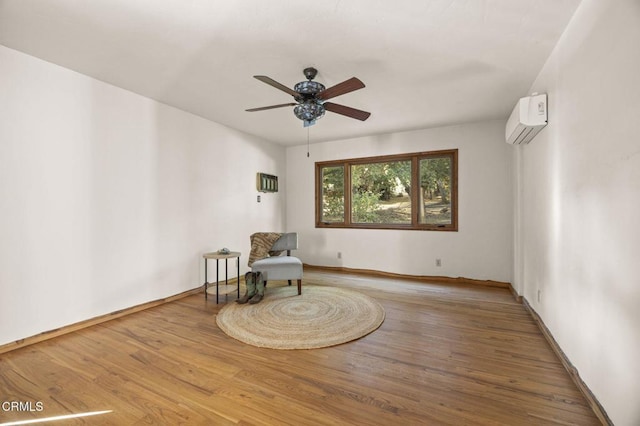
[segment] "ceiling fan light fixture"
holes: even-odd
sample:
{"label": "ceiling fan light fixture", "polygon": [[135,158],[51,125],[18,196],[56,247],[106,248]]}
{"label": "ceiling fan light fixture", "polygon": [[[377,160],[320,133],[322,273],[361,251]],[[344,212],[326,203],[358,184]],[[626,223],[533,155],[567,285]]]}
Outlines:
{"label": "ceiling fan light fixture", "polygon": [[325,113],[325,109],[323,105],[315,100],[307,100],[295,106],[294,111],[295,116],[299,119],[312,124],[317,119],[322,117]]}

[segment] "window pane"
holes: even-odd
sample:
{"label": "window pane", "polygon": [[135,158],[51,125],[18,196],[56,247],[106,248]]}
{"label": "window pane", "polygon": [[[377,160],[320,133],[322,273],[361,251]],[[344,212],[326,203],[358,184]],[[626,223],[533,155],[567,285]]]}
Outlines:
{"label": "window pane", "polygon": [[420,180],[419,203],[422,207],[419,211],[419,223],[423,224],[442,225],[450,225],[452,222],[452,207],[451,200],[452,178],[452,157],[441,157],[439,158],[433,158],[421,159],[419,163],[420,173],[419,171]]}
{"label": "window pane", "polygon": [[344,222],[344,166],[336,166],[334,167],[324,167],[321,169],[322,179],[322,201],[321,222],[337,222],[341,223]]}
{"label": "window pane", "polygon": [[351,219],[353,223],[398,224],[411,224],[411,201],[410,197],[411,173],[411,160],[399,161],[351,165]]}

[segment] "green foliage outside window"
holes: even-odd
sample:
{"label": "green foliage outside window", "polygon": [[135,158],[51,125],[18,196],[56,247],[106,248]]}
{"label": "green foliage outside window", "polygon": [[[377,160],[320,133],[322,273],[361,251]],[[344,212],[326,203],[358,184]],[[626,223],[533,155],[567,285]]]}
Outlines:
{"label": "green foliage outside window", "polygon": [[451,159],[447,157],[441,158],[429,158],[420,160],[420,196],[422,200],[423,210],[420,212],[419,223],[444,224],[451,223],[451,201],[452,163]]}
{"label": "green foliage outside window", "polygon": [[354,227],[379,228],[457,230],[457,150],[441,151],[362,159],[345,160],[323,163],[316,163],[318,179],[317,186],[316,227]]}
{"label": "green foliage outside window", "polygon": [[344,222],[344,166],[326,167],[322,169],[322,222]]}
{"label": "green foliage outside window", "polygon": [[352,211],[352,222],[357,223],[411,223],[411,202],[410,198],[411,162],[407,161],[388,162],[351,165]]}

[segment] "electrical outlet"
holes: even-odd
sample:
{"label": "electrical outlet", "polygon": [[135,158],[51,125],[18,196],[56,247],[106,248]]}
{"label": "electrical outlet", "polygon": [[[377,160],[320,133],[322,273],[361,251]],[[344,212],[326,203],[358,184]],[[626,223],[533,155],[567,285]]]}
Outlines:
{"label": "electrical outlet", "polygon": [[341,252],[337,252],[337,257],[338,259],[342,259],[342,254]]}
{"label": "electrical outlet", "polygon": [[439,258],[438,257],[435,261],[435,263],[437,267],[441,267],[442,265],[441,259]]}
{"label": "electrical outlet", "polygon": [[261,195],[257,195],[257,202],[260,203],[261,201]]}

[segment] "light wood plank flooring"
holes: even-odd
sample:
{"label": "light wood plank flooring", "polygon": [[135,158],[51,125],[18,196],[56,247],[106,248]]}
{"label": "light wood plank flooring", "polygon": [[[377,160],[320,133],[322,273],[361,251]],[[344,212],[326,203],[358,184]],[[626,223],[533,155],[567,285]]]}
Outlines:
{"label": "light wood plank flooring", "polygon": [[43,412],[0,412],[0,422],[14,420],[111,409],[111,414],[65,421],[60,424],[275,425],[285,424],[298,425],[491,425],[600,424],[523,306],[517,303],[507,289],[475,285],[429,284],[414,281],[315,271],[305,271],[304,285],[333,285],[354,288],[377,299],[386,308],[386,320],[377,331],[357,341],[329,348],[297,351],[281,351],[251,347],[228,337],[216,327],[215,316],[223,304],[216,306],[214,298],[195,295],[1,355],[0,362],[0,401],[42,401]]}

